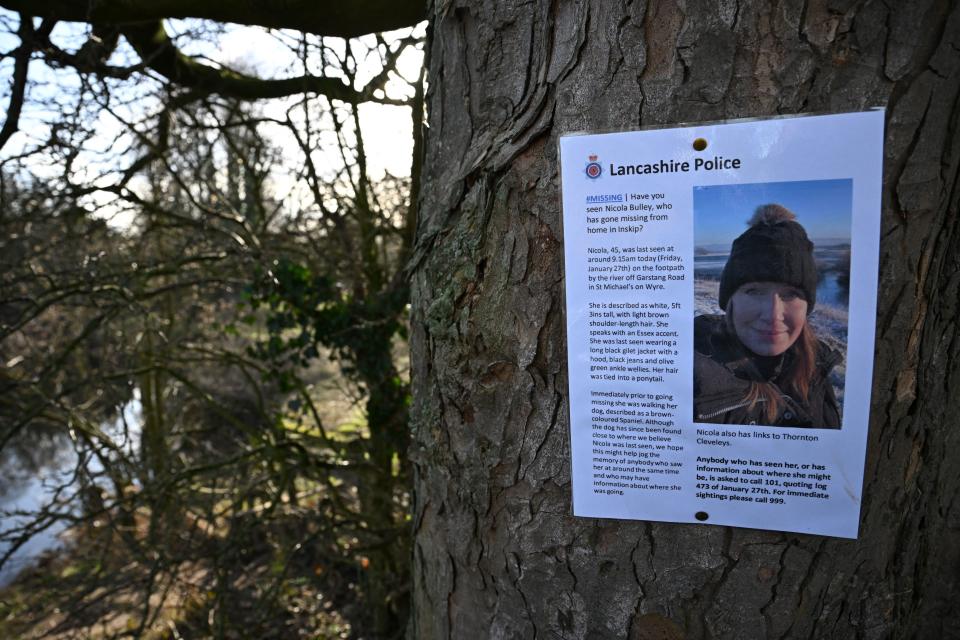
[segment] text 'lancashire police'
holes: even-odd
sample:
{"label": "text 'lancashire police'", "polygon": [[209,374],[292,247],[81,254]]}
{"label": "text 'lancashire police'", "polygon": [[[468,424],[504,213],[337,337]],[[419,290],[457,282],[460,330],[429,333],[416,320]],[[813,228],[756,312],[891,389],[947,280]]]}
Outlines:
{"label": "text 'lancashire police'", "polygon": [[[691,163],[687,161],[661,160],[654,163],[641,163],[633,165],[620,165],[610,164],[610,176],[616,176],[691,172]],[[721,156],[716,156],[712,158],[695,158],[692,165],[692,170],[696,172],[701,171],[721,171],[741,168],[741,160],[737,158],[725,158]]]}

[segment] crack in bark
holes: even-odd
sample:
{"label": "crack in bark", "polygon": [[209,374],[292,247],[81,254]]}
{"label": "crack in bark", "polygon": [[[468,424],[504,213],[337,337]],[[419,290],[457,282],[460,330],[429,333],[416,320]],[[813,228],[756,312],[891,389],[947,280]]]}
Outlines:
{"label": "crack in bark", "polygon": [[[525,74],[523,97],[519,103],[521,114],[516,118],[512,130],[507,137],[511,143],[515,142],[539,119],[549,98],[549,94],[547,78],[554,50],[554,40],[553,36],[555,1],[547,8],[547,16],[545,20],[539,21],[535,19],[531,22],[530,31],[530,44],[528,58],[528,68]],[[542,55],[535,80],[530,70],[534,58],[535,40],[534,35],[538,24],[543,34],[544,44],[540,47],[535,48]],[[526,147],[530,145],[539,133],[535,133],[527,142]],[[504,164],[513,159],[515,155],[504,161]]]}
{"label": "crack in bark", "polygon": [[733,533],[733,527],[723,527],[723,548],[720,553],[724,557],[725,561],[719,576],[706,583],[699,586],[688,598],[684,598],[682,608],[688,616],[692,617],[696,615],[704,640],[711,640],[715,637],[708,616],[712,609],[705,606],[693,607],[687,607],[690,603],[704,605],[715,601],[715,597],[725,584],[731,572],[737,565],[737,561],[732,557],[731,552]]}
{"label": "crack in bark", "polygon": [[913,69],[893,84],[887,104],[888,113],[893,113],[902,98],[906,96],[929,64],[933,56],[942,43],[949,19],[948,6],[945,6],[935,20],[934,27],[937,33],[932,37],[923,39],[914,55],[914,59],[919,61],[912,64]]}
{"label": "crack in bark", "polygon": [[447,639],[452,640],[456,637],[453,633],[453,626],[454,622],[452,618],[453,606],[453,599],[456,589],[457,573],[456,562],[452,554],[446,553],[452,575],[451,581],[452,585],[447,596],[446,616],[447,624]]}
{"label": "crack in bark", "polygon": [[767,610],[775,603],[778,595],[778,585],[782,582],[786,568],[785,559],[787,553],[791,547],[791,542],[782,543],[783,548],[778,559],[778,568],[776,578],[771,586],[771,594],[769,600],[765,604],[760,607],[760,613],[765,618],[768,632],[773,626],[773,621]]}
{"label": "crack in bark", "polygon": [[900,199],[896,189],[910,160],[912,159],[916,147],[919,143],[923,129],[925,123],[931,107],[933,96],[933,88],[928,90],[927,99],[920,119],[917,124],[910,142],[895,166],[888,184],[891,192],[891,203],[896,205],[895,213],[899,215],[904,222],[907,222],[906,209]]}
{"label": "crack in bark", "polygon": [[514,552],[512,555],[517,566],[518,572],[518,576],[514,586],[522,601],[527,618],[533,629],[533,636],[534,640],[538,637],[538,628],[528,598],[521,587],[520,582],[523,576],[523,564],[518,554]]}
{"label": "crack in bark", "polygon": [[884,42],[883,51],[880,61],[879,68],[888,81],[895,82],[888,72],[888,62],[891,43],[891,39],[890,35],[893,31],[892,26],[892,8],[885,0],[881,0],[880,4],[886,8],[886,12],[884,24],[886,30],[887,36]]}
{"label": "crack in bark", "polygon": [[562,405],[562,398],[558,392],[554,392],[554,405],[551,417],[547,429],[535,451],[533,458],[519,478],[526,479],[526,471],[537,462],[543,448],[550,439],[558,421],[560,408]]}
{"label": "crack in bark", "polygon": [[578,42],[574,54],[571,59],[562,70],[554,82],[555,86],[563,83],[572,71],[578,67],[588,40],[587,35],[589,31],[591,19],[590,3],[583,4],[586,8],[584,16],[581,22],[583,27],[578,30]]}
{"label": "crack in bark", "polygon": [[522,469],[523,465],[523,453],[531,418],[534,412],[534,407],[536,392],[536,384],[530,386],[527,399],[531,409],[522,421],[522,430],[517,451],[517,455],[516,468],[514,474],[514,485],[518,484],[523,477]]}
{"label": "crack in bark", "polygon": [[[482,563],[485,552],[484,536],[479,527],[479,518],[474,511],[475,521],[474,531],[475,531],[474,539],[479,547],[479,551],[474,565],[480,577],[483,586],[483,590],[487,590],[490,586],[487,581],[487,577],[483,568]],[[492,492],[490,492],[489,501],[493,500]],[[491,508],[488,503],[487,513],[489,514]]]}
{"label": "crack in bark", "polygon": [[[817,572],[814,569],[825,556],[823,549],[825,545],[824,540],[818,541],[806,570],[805,574],[801,579],[798,585],[798,592],[800,596],[800,600],[798,604],[798,610],[802,610],[805,596],[810,583]],[[794,616],[786,630],[783,636],[784,638],[791,637],[793,630],[798,618]],[[815,624],[811,624],[809,638],[813,638]]]}

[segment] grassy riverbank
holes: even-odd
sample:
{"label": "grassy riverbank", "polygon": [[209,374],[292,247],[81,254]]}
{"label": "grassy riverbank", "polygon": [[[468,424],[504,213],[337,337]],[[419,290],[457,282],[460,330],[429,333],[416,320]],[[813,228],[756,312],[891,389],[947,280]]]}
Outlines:
{"label": "grassy riverbank", "polygon": [[[251,527],[241,570],[224,575],[215,554],[225,532],[214,529],[197,530],[184,547],[167,549],[163,557],[143,558],[131,553],[129,542],[113,539],[116,533],[93,527],[75,532],[63,552],[46,556],[35,566],[21,573],[13,584],[0,591],[0,637],[12,639],[95,640],[130,637],[158,640],[219,637],[224,638],[347,638],[351,632],[350,617],[362,613],[352,610],[364,581],[364,557],[346,558],[325,553],[321,548],[295,550],[278,539],[292,537],[309,538],[309,529],[290,518],[273,522],[270,528]],[[142,538],[147,536],[145,514],[139,514],[137,531],[126,533]],[[212,557],[205,557],[198,549],[210,550]]]}
{"label": "grassy riverbank", "polygon": [[[74,523],[62,537],[63,545],[41,556],[0,591],[0,639],[101,640],[113,639],[180,640],[207,638],[275,640],[369,637],[371,589],[387,587],[388,605],[400,607],[407,596],[406,578],[384,566],[384,540],[401,538],[408,525],[403,512],[405,486],[396,486],[397,521],[403,532],[374,531],[366,519],[357,489],[371,474],[363,459],[369,427],[361,404],[352,400],[346,383],[328,360],[318,360],[313,369],[304,373],[317,414],[315,424],[328,425],[323,433],[292,415],[282,420],[270,444],[245,444],[238,454],[220,443],[203,461],[199,456],[166,484],[147,490],[133,484],[124,487],[120,496],[105,489],[97,494],[96,504],[75,505]],[[280,485],[277,471],[295,474],[294,480]]]}

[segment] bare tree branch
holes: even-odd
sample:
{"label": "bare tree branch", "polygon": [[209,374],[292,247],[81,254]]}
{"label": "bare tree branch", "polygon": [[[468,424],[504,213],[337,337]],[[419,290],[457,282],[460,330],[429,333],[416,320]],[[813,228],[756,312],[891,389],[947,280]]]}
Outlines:
{"label": "bare tree branch", "polygon": [[246,100],[275,98],[304,93],[322,94],[332,99],[354,104],[372,100],[393,104],[405,104],[405,102],[386,98],[376,99],[366,91],[358,91],[338,78],[306,75],[294,78],[274,79],[260,79],[227,69],[209,66],[181,53],[174,45],[160,21],[124,27],[123,34],[142,58],[147,66],[179,86],[200,89],[223,96]]}
{"label": "bare tree branch", "polygon": [[129,78],[132,74],[143,70],[145,66],[141,64],[126,67],[108,66],[107,61],[117,46],[120,33],[116,26],[94,24],[89,38],[76,53],[65,51],[49,40],[49,32],[42,37],[38,32],[37,49],[42,52],[46,60],[54,66],[69,66],[82,73],[95,73],[100,76],[124,79]]}
{"label": "bare tree branch", "polygon": [[6,119],[0,133],[0,150],[10,138],[18,129],[19,119],[25,95],[29,63],[33,48],[34,29],[31,16],[21,13],[18,31],[21,41],[20,45],[13,54],[15,60],[10,99]]}
{"label": "bare tree branch", "polygon": [[1,0],[0,6],[15,11],[67,21],[124,24],[170,18],[196,18],[247,25],[258,25],[270,28],[289,28],[325,36],[350,37],[411,26],[426,18],[426,3],[422,0],[358,0],[351,2],[331,2],[320,4],[307,0],[291,0],[281,3],[264,1],[250,2],[238,2],[232,0],[53,0]]}

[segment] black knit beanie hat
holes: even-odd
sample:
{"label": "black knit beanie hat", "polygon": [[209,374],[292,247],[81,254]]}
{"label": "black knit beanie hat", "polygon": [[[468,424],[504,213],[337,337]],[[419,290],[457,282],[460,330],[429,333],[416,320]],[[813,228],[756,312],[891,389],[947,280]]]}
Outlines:
{"label": "black knit beanie hat", "polygon": [[758,207],[749,222],[750,227],[733,242],[730,256],[721,275],[719,297],[720,308],[726,309],[729,299],[741,285],[750,282],[780,282],[802,289],[808,305],[807,314],[815,307],[818,276],[813,254],[813,243],[809,240],[803,227],[795,221],[796,216],[789,209],[777,204],[768,204]]}

